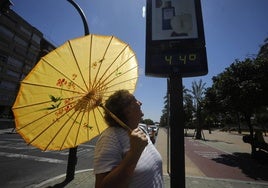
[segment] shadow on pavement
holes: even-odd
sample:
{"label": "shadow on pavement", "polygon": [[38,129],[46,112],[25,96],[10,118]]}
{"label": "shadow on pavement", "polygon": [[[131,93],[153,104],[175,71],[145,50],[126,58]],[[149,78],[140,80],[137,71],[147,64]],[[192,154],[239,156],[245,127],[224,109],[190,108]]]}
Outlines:
{"label": "shadow on pavement", "polygon": [[258,159],[258,160],[252,158],[250,154],[248,153],[241,153],[235,152],[237,153],[229,154],[223,154],[218,157],[219,158],[214,158],[213,160],[219,163],[233,167],[237,167],[237,168],[241,169],[242,173],[253,179],[258,180],[268,181],[268,156],[263,156],[267,158],[262,158],[262,160]]}
{"label": "shadow on pavement", "polygon": [[48,188],[62,188],[68,185],[72,180],[66,180],[65,178],[65,180],[61,182],[51,186],[46,187]]}

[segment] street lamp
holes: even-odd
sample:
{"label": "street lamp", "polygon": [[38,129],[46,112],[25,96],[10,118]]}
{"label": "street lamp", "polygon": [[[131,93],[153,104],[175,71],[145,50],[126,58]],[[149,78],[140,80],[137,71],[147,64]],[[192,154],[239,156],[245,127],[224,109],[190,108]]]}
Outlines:
{"label": "street lamp", "polygon": [[[77,163],[77,147],[73,147],[75,148],[70,148],[69,151],[68,161],[66,175],[65,182],[64,180],[63,184],[67,184],[74,179],[75,169],[75,167]],[[78,4],[77,4],[72,0],[66,0],[70,3],[75,7],[82,19],[84,27],[84,35],[88,35],[89,34],[89,30],[86,18],[84,13],[81,8],[80,8]]]}

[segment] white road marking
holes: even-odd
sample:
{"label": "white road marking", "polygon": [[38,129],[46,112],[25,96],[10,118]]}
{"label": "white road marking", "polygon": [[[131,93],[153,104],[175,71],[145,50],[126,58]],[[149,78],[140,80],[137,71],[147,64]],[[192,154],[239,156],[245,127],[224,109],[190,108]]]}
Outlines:
{"label": "white road marking", "polygon": [[218,152],[210,151],[194,151],[194,152],[203,157],[206,158],[210,159],[219,158],[219,153]]}
{"label": "white road marking", "polygon": [[7,149],[12,149],[23,150],[27,150],[32,149],[30,150],[35,149],[36,149],[36,148],[29,146],[22,145],[24,146],[18,146],[18,143],[17,145],[16,143],[17,146],[5,145],[7,146],[0,145],[0,148]]}
{"label": "white road marking", "polygon": [[4,152],[0,152],[0,156],[2,156],[12,158],[19,158],[24,159],[37,161],[44,162],[53,163],[62,164],[66,164],[67,162],[63,160],[56,159],[43,157],[34,156],[21,154],[11,153]]}
{"label": "white road marking", "polygon": [[95,145],[85,144],[80,144],[82,145],[78,145],[81,146],[91,148],[95,148]]}

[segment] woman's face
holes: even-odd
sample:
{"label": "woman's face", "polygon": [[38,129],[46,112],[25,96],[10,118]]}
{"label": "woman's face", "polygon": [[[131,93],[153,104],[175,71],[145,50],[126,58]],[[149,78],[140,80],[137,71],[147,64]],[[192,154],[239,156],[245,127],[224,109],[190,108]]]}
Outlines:
{"label": "woman's face", "polygon": [[141,109],[141,107],[142,103],[139,101],[133,96],[133,97],[130,103],[125,109],[126,110],[124,110],[128,121],[127,124],[130,128],[135,129],[138,125],[139,122],[140,124],[141,119],[143,116],[144,115]]}

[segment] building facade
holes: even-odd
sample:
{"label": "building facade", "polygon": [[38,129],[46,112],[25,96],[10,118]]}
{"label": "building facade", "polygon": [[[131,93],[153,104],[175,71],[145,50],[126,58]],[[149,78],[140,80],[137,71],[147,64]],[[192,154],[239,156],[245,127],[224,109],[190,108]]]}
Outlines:
{"label": "building facade", "polygon": [[12,112],[11,108],[16,98],[17,93],[19,89],[20,82],[31,70],[42,56],[55,48],[56,47],[44,38],[42,33],[26,21],[12,10],[9,9],[8,11],[1,11],[0,16],[0,118],[12,118]]}

